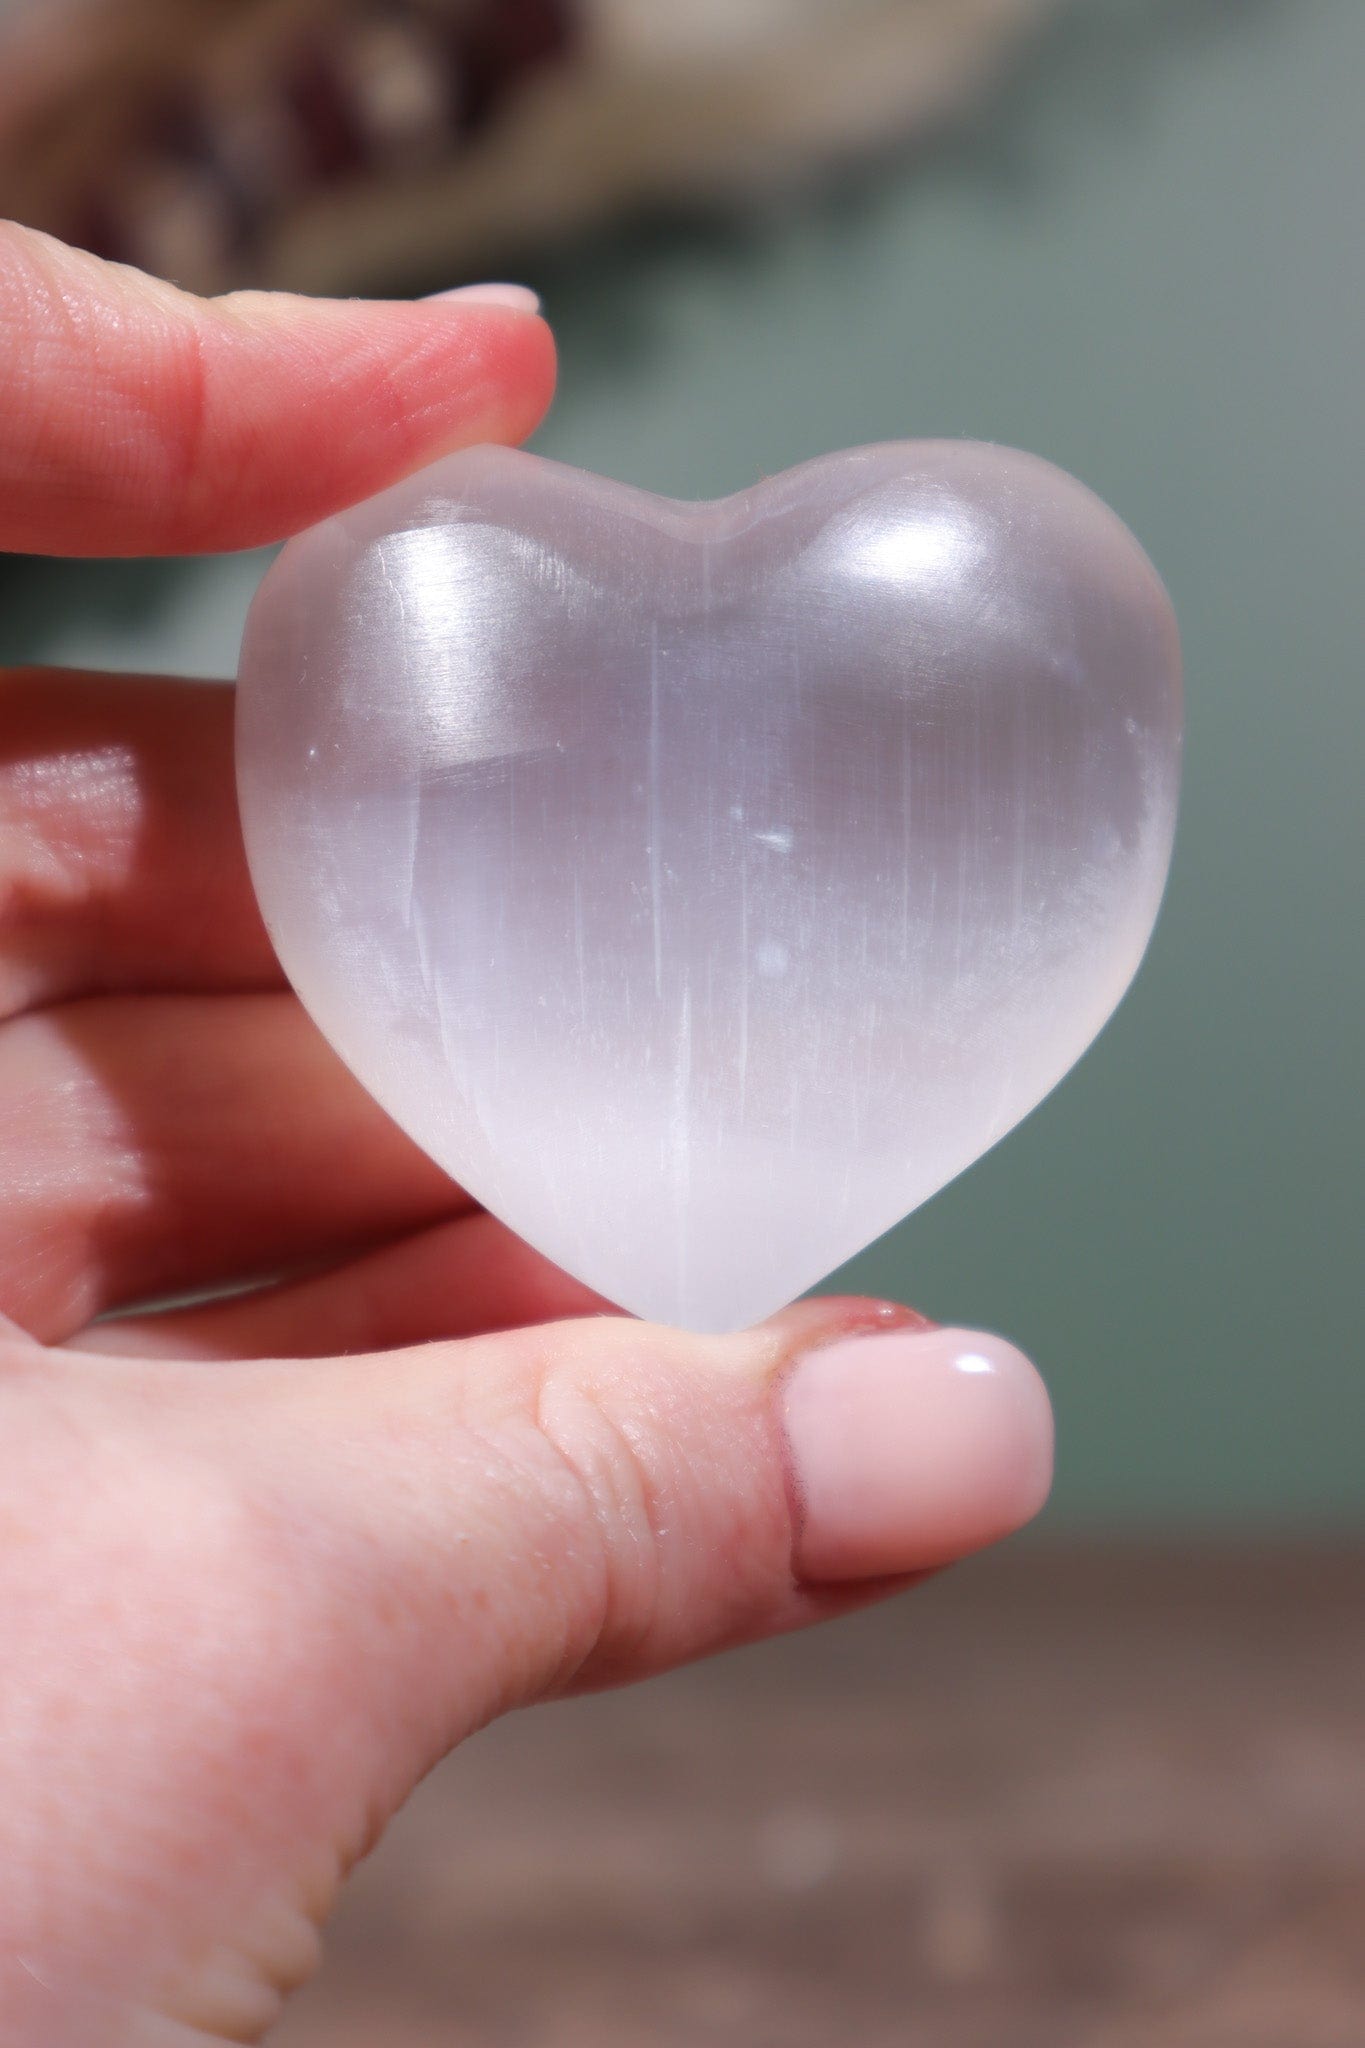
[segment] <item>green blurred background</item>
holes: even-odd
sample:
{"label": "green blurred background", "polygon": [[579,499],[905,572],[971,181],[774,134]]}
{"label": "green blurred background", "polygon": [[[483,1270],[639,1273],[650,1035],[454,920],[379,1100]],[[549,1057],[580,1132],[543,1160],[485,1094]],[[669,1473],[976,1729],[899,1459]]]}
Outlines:
{"label": "green blurred background", "polygon": [[[1000,1327],[1032,1349],[1054,1388],[1061,1440],[1053,1523],[1109,1528],[1344,1526],[1365,1521],[1365,1297],[1357,1175],[1362,1133],[1362,475],[1365,471],[1365,5],[1352,0],[1093,0],[1062,15],[989,103],[947,139],[740,224],[654,223],[585,240],[525,267],[561,337],[562,395],[536,445],[553,456],[678,496],[719,495],[827,448],[894,436],[960,434],[1017,443],[1072,469],[1118,508],[1167,576],[1184,632],[1189,710],[1188,778],[1172,885],[1148,961],[1113,1025],[1055,1096],[990,1156],[840,1276],[840,1283],[911,1298],[938,1316]],[[8,565],[0,658],[228,673],[261,557],[165,564]]]}

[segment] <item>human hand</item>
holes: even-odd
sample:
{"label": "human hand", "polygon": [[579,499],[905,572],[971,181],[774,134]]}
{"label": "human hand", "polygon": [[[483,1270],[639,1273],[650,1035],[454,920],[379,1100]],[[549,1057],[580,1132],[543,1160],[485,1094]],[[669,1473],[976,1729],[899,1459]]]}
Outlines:
{"label": "human hand", "polygon": [[[1000,1340],[932,1329],[908,1310],[854,1299],[803,1303],[751,1335],[705,1340],[620,1319],[475,1208],[368,1102],[284,989],[249,892],[232,784],[228,689],[22,671],[0,678],[0,1395],[5,1455],[0,1491],[0,2041],[4,2048],[136,2048],[257,2038],[317,1959],[317,1932],[340,1882],[427,1768],[466,1734],[510,1706],[643,1676],[685,1658],[832,1615],[1006,1534],[1036,1511],[1051,1474],[1051,1416],[1033,1368]],[[549,331],[528,310],[477,298],[390,305],[245,297],[206,305],[11,228],[0,232],[0,546],[88,554],[238,547],[283,535],[468,440],[520,438],[547,403],[554,369]],[[255,1278],[250,1291],[158,1314],[137,1305]]]}

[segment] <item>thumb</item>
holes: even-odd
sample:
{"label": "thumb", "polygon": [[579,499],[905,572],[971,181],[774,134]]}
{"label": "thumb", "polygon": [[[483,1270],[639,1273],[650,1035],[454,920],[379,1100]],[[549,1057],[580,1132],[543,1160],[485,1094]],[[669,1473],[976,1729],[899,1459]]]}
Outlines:
{"label": "thumb", "polygon": [[42,2005],[42,2025],[6,2032],[0,1980],[0,2042],[115,2040],[83,2016],[143,2009],[199,2038],[255,2039],[315,1960],[315,1932],[340,1881],[429,1765],[499,1710],[557,1693],[632,1679],[698,1653],[823,1618],[1009,1533],[1041,1505],[1051,1472],[1051,1421],[1045,1392],[1028,1361],[1001,1339],[936,1328],[883,1303],[827,1300],[803,1305],[752,1334],[707,1340],[607,1317],[368,1357],[197,1367],[10,1346],[8,1390],[19,1543],[6,1595],[15,1734],[0,1744],[0,1798],[19,1846],[20,1882],[0,1902],[0,1950],[24,1959],[22,1991]]}
{"label": "thumb", "polygon": [[355,1663],[355,1705],[374,1712],[375,1767],[393,1797],[456,1740],[498,1712],[542,1697],[631,1680],[726,1645],[800,1626],[1004,1537],[1037,1512],[1051,1483],[1052,1421],[1044,1387],[1028,1360],[1000,1338],[935,1327],[886,1303],[829,1300],[804,1304],[752,1334],[704,1339],[616,1318],[589,1319],[393,1355],[272,1368],[269,1431],[251,1439],[253,1483],[324,1540],[323,1601],[346,1588],[343,1628]]}

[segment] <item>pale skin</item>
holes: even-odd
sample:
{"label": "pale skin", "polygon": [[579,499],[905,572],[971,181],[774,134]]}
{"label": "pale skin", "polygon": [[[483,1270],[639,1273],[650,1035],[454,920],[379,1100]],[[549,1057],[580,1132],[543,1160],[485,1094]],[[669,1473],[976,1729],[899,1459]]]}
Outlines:
{"label": "pale skin", "polygon": [[[319,1958],[319,1930],[342,1880],[426,1770],[464,1736],[508,1707],[645,1676],[681,1660],[845,1611],[1010,1532],[1042,1503],[1051,1467],[1051,1416],[1033,1368],[1000,1340],[933,1330],[908,1308],[857,1299],[805,1303],[746,1336],[702,1340],[619,1318],[474,1207],[373,1107],[285,990],[251,897],[232,796],[229,689],[15,671],[0,683],[0,2048],[92,2048],[257,2040]],[[236,548],[281,537],[464,443],[523,438],[550,401],[554,349],[545,323],[511,298],[382,305],[246,295],[208,305],[10,226],[0,229],[0,547],[41,553],[130,554]],[[258,1286],[205,1306],[158,1314],[141,1305],[255,1278]]]}

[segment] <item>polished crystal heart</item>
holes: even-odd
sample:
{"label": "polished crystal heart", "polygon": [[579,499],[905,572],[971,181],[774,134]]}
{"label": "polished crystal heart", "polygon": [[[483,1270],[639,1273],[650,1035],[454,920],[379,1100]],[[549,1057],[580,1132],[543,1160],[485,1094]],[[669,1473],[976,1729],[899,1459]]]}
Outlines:
{"label": "polished crystal heart", "polygon": [[1128,530],[1087,489],[1038,459],[989,445],[942,442],[870,447],[825,458],[711,505],[678,504],[501,447],[465,451],[291,542],[265,579],[245,632],[239,707],[239,786],[252,874],[282,965],[321,1029],[371,1093],[454,1178],[550,1258],[631,1311],[696,1329],[730,1329],[770,1313],[898,1221],[1006,1133],[1064,1074],[1116,1006],[1147,944],[1167,871],[1176,805],[1181,721],[1178,640],[1164,588]]}

